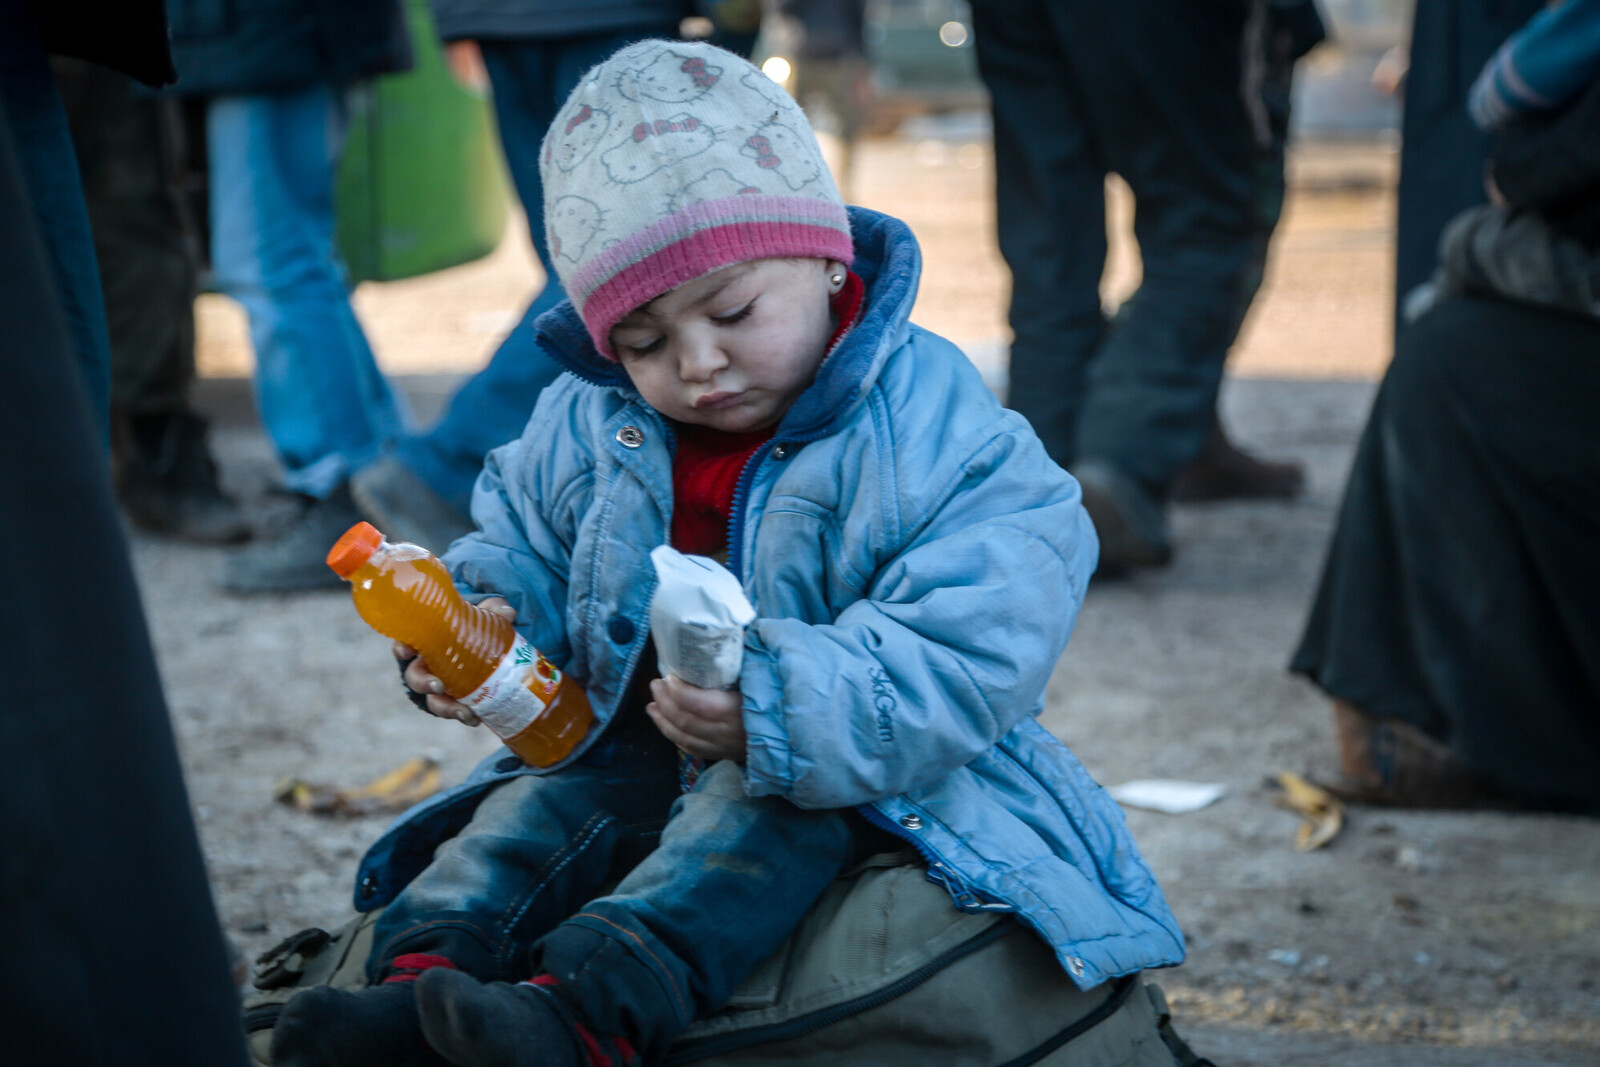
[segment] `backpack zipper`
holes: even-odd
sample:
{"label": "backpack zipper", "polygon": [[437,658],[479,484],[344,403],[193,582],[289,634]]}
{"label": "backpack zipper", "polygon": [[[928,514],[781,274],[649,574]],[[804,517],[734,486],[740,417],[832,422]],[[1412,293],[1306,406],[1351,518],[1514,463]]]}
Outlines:
{"label": "backpack zipper", "polygon": [[661,1062],[664,1067],[691,1062],[752,1045],[792,1040],[814,1032],[848,1017],[885,1004],[923,983],[948,966],[996,941],[1012,929],[1012,924],[996,922],[966,941],[949,949],[888,985],[854,999],[783,1022],[752,1028],[732,1034],[714,1036],[675,1046]]}

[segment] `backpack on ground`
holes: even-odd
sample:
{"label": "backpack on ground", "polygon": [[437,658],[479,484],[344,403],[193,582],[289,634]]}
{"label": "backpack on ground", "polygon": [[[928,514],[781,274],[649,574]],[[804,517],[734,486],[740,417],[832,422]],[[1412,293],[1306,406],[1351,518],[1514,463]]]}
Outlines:
{"label": "backpack on ground", "polygon": [[[910,1062],[968,1067],[1171,1067],[1172,1063],[1206,1067],[1172,1032],[1161,990],[1134,974],[1086,992],[1074,986],[1044,941],[1006,912],[961,912],[911,852],[875,856],[832,884],[795,932],[743,982],[720,1012],[692,1024],[660,1062],[662,1066],[757,1067],[773,1064],[867,1067]],[[295,934],[258,960],[256,991],[244,1004],[252,1055],[268,1065],[271,1032],[284,1003],[297,991],[319,983],[354,989],[366,985],[365,964],[378,911],[362,914],[334,934],[316,928]]]}

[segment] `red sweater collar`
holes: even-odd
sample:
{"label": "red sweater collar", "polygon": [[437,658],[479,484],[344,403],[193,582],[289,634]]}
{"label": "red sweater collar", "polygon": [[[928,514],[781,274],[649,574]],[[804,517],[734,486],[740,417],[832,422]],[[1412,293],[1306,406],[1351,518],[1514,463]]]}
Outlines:
{"label": "red sweater collar", "polygon": [[[774,436],[774,428],[746,433],[730,433],[681,423],[678,427],[678,444],[673,463],[674,507],[671,535],[672,544],[683,552],[718,556],[724,551],[728,524],[740,474],[753,453]],[[830,298],[830,308],[837,324],[826,350],[831,354],[858,320],[864,300],[865,284],[855,272],[848,272],[842,289]]]}

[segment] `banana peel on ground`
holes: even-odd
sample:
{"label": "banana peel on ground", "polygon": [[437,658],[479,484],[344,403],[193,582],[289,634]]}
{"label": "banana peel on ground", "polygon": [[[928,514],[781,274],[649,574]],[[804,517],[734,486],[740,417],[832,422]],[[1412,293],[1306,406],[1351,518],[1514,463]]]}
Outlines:
{"label": "banana peel on ground", "polygon": [[1297,830],[1294,845],[1296,851],[1305,852],[1324,846],[1336,837],[1343,827],[1345,805],[1330,793],[1292,772],[1282,771],[1270,782],[1280,790],[1274,802],[1302,816],[1303,821]]}
{"label": "banana peel on ground", "polygon": [[440,786],[439,762],[429,757],[414,757],[365,785],[352,789],[345,789],[312,783],[292,776],[281,779],[274,787],[274,799],[309,814],[350,817],[401,811],[437,792]]}

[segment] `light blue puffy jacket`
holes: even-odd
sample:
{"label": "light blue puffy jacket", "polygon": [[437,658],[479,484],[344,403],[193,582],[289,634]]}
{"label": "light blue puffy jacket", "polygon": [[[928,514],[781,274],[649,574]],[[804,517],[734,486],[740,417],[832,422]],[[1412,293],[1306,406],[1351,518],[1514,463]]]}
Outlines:
{"label": "light blue puffy jacket", "polygon": [[[921,263],[915,241],[903,223],[854,208],[855,269],[868,285],[864,314],[742,475],[730,532],[730,564],[756,607],[740,681],[749,741],[745,781],[751,794],[778,794],[808,809],[852,807],[915,846],[961,908],[1012,910],[1044,936],[1079,986],[1183,960],[1182,936],[1117,807],[1064,746],[1037,723],[1047,683],[1074,624],[1098,550],[1074,480],[1050,460],[1023,418],[1000,407],[957,347],[907,322]],[[604,731],[646,650],[648,610],[656,579],[647,553],[668,538],[673,428],[641,400],[617,366],[597,356],[569,303],[540,319],[541,340],[573,371],[545,391],[522,439],[491,454],[474,493],[478,532],[454,545],[445,558],[460,585],[475,597],[494,592],[512,601],[524,636],[585,683],[598,720],[584,746]],[[357,881],[356,906],[363,911],[386,902],[426,863],[438,841],[461,827],[485,789],[508,775],[537,772],[502,754],[485,761],[465,784],[408,812],[369,852]]]}

